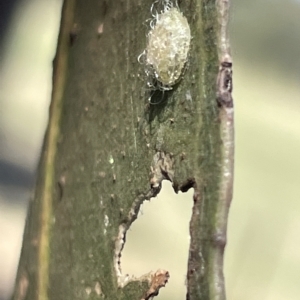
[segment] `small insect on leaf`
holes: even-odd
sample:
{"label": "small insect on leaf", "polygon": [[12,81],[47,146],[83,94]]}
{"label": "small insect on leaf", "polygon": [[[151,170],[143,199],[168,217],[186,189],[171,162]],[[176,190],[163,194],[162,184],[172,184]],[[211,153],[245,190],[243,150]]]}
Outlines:
{"label": "small insect on leaf", "polygon": [[179,80],[184,68],[184,66],[187,60],[191,37],[190,28],[186,18],[182,14],[176,7],[172,7],[164,11],[156,16],[156,22],[154,28],[148,33],[148,42],[146,50],[146,63],[152,67],[156,79],[164,86],[168,89]]}

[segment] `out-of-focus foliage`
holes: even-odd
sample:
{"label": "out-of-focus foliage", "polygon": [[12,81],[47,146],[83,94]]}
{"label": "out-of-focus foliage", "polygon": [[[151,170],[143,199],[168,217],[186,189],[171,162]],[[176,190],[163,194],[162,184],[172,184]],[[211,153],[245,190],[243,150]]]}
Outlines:
{"label": "out-of-focus foliage", "polygon": [[232,45],[232,50],[234,57],[243,58],[252,63],[260,63],[262,68],[267,64],[272,65],[273,68],[287,73],[300,74],[300,36],[299,32],[300,28],[300,1],[290,0],[231,0],[231,6],[232,8],[230,28],[230,34]]}

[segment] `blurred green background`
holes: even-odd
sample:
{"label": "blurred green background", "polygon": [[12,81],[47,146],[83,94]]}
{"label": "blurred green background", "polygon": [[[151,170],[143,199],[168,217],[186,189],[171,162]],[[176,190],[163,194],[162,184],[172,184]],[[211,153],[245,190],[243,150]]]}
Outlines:
{"label": "blurred green background", "polygon": [[[230,32],[234,65],[234,90],[236,125],[236,159],[234,196],[229,217],[228,240],[225,259],[225,275],[228,300],[300,300],[300,76],[300,0],[232,0]],[[47,119],[51,87],[52,61],[55,52],[61,5],[61,0],[23,0],[7,2],[0,0],[1,19],[0,52],[0,300],[8,299],[12,288],[19,256],[27,203],[34,180],[34,175]],[[171,273],[170,281],[157,298],[161,300],[185,300],[185,274],[189,241],[188,226],[192,204],[192,190],[185,194],[175,195],[169,183],[165,183],[158,197],[144,204],[140,216],[129,231],[122,259],[123,273],[139,275],[158,268],[168,269]],[[5,3],[11,3],[10,9],[5,8]]]}

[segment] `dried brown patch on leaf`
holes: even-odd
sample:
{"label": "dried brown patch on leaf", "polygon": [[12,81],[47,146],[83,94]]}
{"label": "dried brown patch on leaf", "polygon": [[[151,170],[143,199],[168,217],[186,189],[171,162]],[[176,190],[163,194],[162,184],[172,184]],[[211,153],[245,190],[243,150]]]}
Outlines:
{"label": "dried brown patch on leaf", "polygon": [[150,284],[151,284],[149,289],[141,300],[147,300],[151,298],[152,297],[157,296],[161,287],[165,287],[166,283],[167,283],[170,276],[168,271],[164,270],[159,270],[154,273],[155,274],[150,275]]}

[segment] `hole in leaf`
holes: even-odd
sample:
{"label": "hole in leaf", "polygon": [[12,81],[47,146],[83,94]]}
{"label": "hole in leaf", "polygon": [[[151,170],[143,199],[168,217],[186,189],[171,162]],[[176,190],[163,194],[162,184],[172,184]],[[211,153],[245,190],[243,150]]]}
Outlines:
{"label": "hole in leaf", "polygon": [[164,269],[170,272],[170,278],[165,288],[160,289],[159,295],[154,299],[165,300],[182,300],[186,298],[186,278],[189,244],[190,244],[189,223],[191,218],[193,201],[193,188],[186,193],[175,194],[171,183],[163,180],[162,189],[156,198],[152,198],[151,201],[144,201],[137,219],[131,226],[126,235],[126,243],[122,252],[121,263],[122,273],[132,275],[139,277],[150,271],[155,271],[159,269]]}

